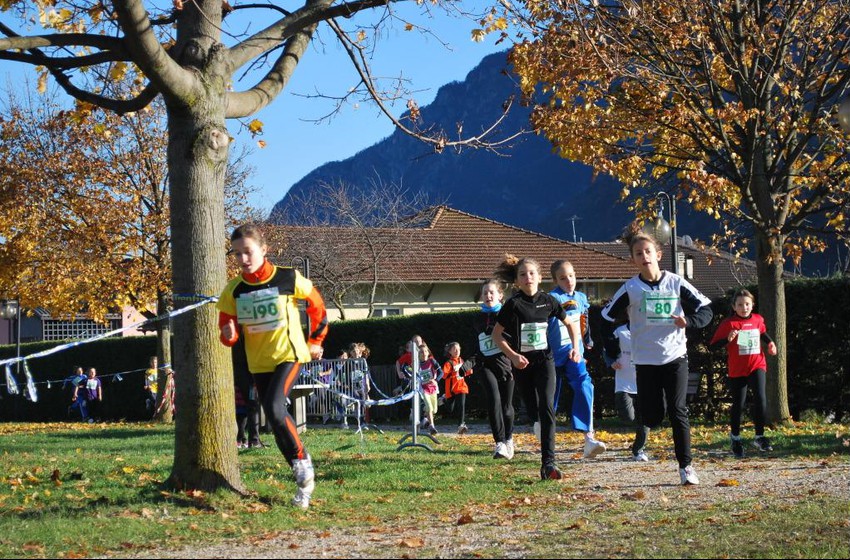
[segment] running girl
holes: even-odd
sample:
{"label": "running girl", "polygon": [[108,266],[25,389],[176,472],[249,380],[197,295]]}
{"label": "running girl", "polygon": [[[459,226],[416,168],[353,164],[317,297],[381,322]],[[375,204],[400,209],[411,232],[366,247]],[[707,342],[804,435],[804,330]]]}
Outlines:
{"label": "running girl", "polygon": [[[293,470],[298,488],[292,504],[307,509],[314,486],[314,471],[311,458],[302,444],[293,419],[287,411],[287,398],[299,375],[301,363],[322,357],[322,342],[327,332],[327,319],[323,300],[310,281],[293,268],[277,267],[266,259],[267,245],[261,231],[255,225],[242,225],[231,234],[231,248],[242,270],[241,275],[230,280],[220,296],[217,306],[220,312],[219,320],[221,340],[226,346],[233,346],[241,336],[244,340],[248,369],[253,375],[259,399],[263,406],[278,447]],[[312,328],[308,342],[304,341],[296,299],[307,299],[307,311]]]}
{"label": "running girl", "polygon": [[459,342],[450,342],[444,347],[447,360],[443,365],[445,389],[444,394],[449,411],[453,413],[456,408],[459,420],[458,433],[462,435],[468,432],[468,428],[465,422],[465,414],[466,398],[469,392],[469,388],[465,378],[473,373],[471,369],[462,371],[463,361],[461,354],[461,348]]}
{"label": "running girl", "polygon": [[564,323],[574,344],[568,355],[576,363],[581,357],[576,349],[580,334],[576,324],[567,319],[566,313],[552,296],[539,290],[540,278],[539,264],[531,258],[520,259],[508,254],[495,273],[497,277],[514,284],[520,291],[506,302],[499,312],[492,336],[494,341],[512,363],[514,372],[521,385],[533,386],[535,398],[530,398],[526,404],[532,413],[535,407],[541,426],[541,456],[542,464],[540,474],[542,479],[562,479],[562,474],[555,463],[555,415],[553,405],[555,382],[555,371],[552,350],[548,343],[546,333],[549,319],[555,317]]}
{"label": "running girl", "polygon": [[637,388],[644,425],[653,428],[659,426],[663,420],[666,401],[668,415],[672,426],[675,453],[679,466],[680,481],[684,485],[699,485],[699,478],[691,463],[690,429],[686,399],[688,376],[688,365],[685,328],[703,328],[711,321],[712,313],[709,300],[682,277],[659,268],[661,250],[654,238],[640,230],[637,224],[632,224],[626,235],[632,262],[640,272],[624,284],[602,312],[603,318],[612,323],[627,315],[630,325],[632,348],[632,360],[636,367]]}
{"label": "running girl", "polygon": [[764,436],[766,399],[765,388],[767,364],[762,348],[763,343],[770,355],[776,355],[777,347],[767,333],[763,317],[752,312],[754,305],[754,297],[747,289],[738,289],[733,296],[733,316],[723,319],[713,337],[709,347],[715,349],[725,346],[728,353],[728,370],[729,384],[733,399],[731,415],[731,449],[736,458],[741,458],[745,455],[740,435],[741,416],[746,401],[748,388],[752,390],[753,398],[752,415],[756,435],[753,445],[762,452],[772,451],[772,447],[768,439]]}

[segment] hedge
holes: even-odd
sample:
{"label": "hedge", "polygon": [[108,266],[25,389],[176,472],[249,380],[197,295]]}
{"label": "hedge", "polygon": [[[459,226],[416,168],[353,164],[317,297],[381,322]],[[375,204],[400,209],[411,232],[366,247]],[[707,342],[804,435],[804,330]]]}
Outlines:
{"label": "hedge", "polygon": [[[809,409],[838,422],[847,417],[850,400],[850,352],[847,348],[850,307],[850,278],[792,280],[786,283],[788,327],[788,379],[790,408],[795,419]],[[459,341],[464,357],[474,351],[477,341],[472,325],[476,310],[459,312],[424,314],[332,323],[325,345],[327,358],[334,357],[351,342],[363,342],[371,349],[370,364],[393,364],[400,347],[415,334],[420,334],[441,362],[444,358],[443,348],[448,342]],[[30,368],[37,381],[60,380],[70,374],[74,365],[95,366],[101,375],[144,368],[155,351],[155,340],[152,336],[106,339],[32,361]],[[721,320],[729,314],[729,298],[721,298],[713,302],[715,316],[710,326],[700,331],[688,333],[691,370],[703,373],[698,397],[691,405],[693,413],[710,419],[725,419],[729,398],[725,384],[726,361],[724,352],[708,352],[707,343]],[[39,403],[30,403],[21,398],[2,394],[0,419],[53,420],[66,418],[71,395],[54,384],[50,390],[41,384]],[[125,375],[122,382],[104,378],[104,407],[107,418],[140,419],[144,417],[142,372]],[[590,320],[595,347],[587,356],[589,369],[594,380],[596,415],[613,416],[613,371],[605,367],[601,357],[600,306],[593,305]],[[482,392],[473,378],[468,408],[483,416]],[[22,355],[34,353],[57,343],[30,343],[22,346]],[[0,347],[0,358],[15,356],[14,346]],[[561,400],[569,404],[569,388]],[[756,296],[758,309],[757,288],[751,287]]]}

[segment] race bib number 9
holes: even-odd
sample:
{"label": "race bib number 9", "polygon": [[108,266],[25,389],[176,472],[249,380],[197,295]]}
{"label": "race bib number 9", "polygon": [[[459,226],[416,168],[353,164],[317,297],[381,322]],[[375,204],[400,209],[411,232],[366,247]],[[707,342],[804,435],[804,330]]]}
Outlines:
{"label": "race bib number 9", "polygon": [[646,325],[661,325],[665,326],[674,324],[673,313],[678,308],[678,298],[675,294],[660,292],[645,292],[644,297],[644,309],[646,316]]}
{"label": "race bib number 9", "polygon": [[280,307],[279,293],[277,288],[270,288],[240,295],[236,300],[237,308],[237,317],[240,323],[251,333],[274,330],[282,323],[283,311]]}
{"label": "race bib number 9", "polygon": [[760,332],[755,329],[750,329],[748,330],[742,330],[738,332],[737,340],[738,350],[740,355],[755,355],[761,353],[760,344]]}
{"label": "race bib number 9", "polygon": [[544,322],[540,323],[525,323],[521,325],[520,338],[521,342],[520,349],[521,352],[540,350],[546,350],[548,346],[546,335],[547,323]]}
{"label": "race bib number 9", "polygon": [[494,342],[491,335],[487,335],[484,333],[480,333],[478,337],[479,341],[479,346],[481,353],[485,356],[491,356],[499,354],[502,352],[501,350]]}

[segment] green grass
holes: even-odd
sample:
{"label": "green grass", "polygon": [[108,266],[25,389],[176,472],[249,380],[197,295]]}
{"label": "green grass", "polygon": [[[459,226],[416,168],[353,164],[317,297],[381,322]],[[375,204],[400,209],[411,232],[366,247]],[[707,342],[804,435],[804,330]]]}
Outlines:
{"label": "green grass", "polygon": [[[535,537],[515,544],[524,556],[644,556],[648,557],[723,556],[849,557],[848,501],[820,494],[791,504],[763,495],[758,501],[734,503],[718,502],[690,509],[686,503],[662,507],[624,499],[600,499],[577,478],[562,485],[538,482],[539,455],[524,453],[511,462],[493,462],[489,435],[443,439],[435,454],[419,449],[395,451],[401,432],[368,432],[364,439],[342,430],[310,429],[305,439],[317,467],[317,487],[311,509],[304,513],[287,505],[295,490],[290,471],[275,447],[239,453],[240,468],[249,496],[172,491],[161,486],[170,473],[174,432],[168,427],[134,424],[100,425],[0,425],[0,557],[71,557],[141,553],[150,548],[215,542],[231,538],[256,538],[298,529],[314,531],[409,526],[456,526],[460,516],[469,511],[482,530],[498,540],[502,526],[532,532]],[[815,457],[846,462],[847,427],[807,425],[771,434],[781,452],[776,461],[792,461],[800,457]],[[703,455],[727,449],[726,428],[694,428],[694,448]],[[501,556],[511,553],[512,544],[481,545],[474,555]],[[606,432],[607,440],[622,448],[630,436],[628,430]],[[566,436],[570,447],[578,448],[577,437],[559,435],[559,449]],[[425,546],[416,555],[437,552]],[[659,436],[669,442],[669,430]]]}

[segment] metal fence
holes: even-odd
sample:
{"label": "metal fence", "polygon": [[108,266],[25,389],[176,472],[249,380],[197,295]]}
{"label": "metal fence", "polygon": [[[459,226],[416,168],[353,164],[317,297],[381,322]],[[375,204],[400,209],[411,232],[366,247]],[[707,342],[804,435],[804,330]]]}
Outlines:
{"label": "metal fence", "polygon": [[328,389],[317,389],[307,399],[307,416],[318,419],[324,424],[330,423],[345,424],[352,422],[356,423],[359,415],[362,422],[368,413],[371,420],[396,418],[406,414],[410,407],[409,403],[400,403],[389,406],[371,407],[368,412],[360,407],[358,402],[344,398],[337,393],[356,399],[372,398],[377,399],[393,395],[393,391],[402,383],[396,375],[395,366],[370,366],[362,359],[341,359],[311,361],[303,365],[299,384],[312,384],[317,380],[328,387]]}

